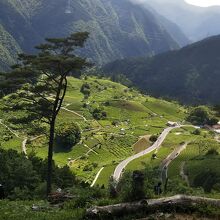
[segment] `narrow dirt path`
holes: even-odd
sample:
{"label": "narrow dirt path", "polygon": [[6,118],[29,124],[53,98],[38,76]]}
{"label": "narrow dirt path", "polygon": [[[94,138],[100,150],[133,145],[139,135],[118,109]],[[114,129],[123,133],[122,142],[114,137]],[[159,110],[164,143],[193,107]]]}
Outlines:
{"label": "narrow dirt path", "polygon": [[91,187],[93,187],[95,184],[99,176],[104,168],[103,166],[98,172],[96,176],[95,177],[95,178],[90,186]]}
{"label": "narrow dirt path", "polygon": [[0,119],[0,124],[2,125],[10,131],[10,133],[11,133],[17,137],[17,138],[22,139],[24,138],[22,138],[14,131],[5,124],[4,124],[2,119]]}
{"label": "narrow dirt path", "polygon": [[[28,139],[27,137],[22,137],[17,133],[10,128],[10,127],[5,124],[4,124],[2,119],[0,119],[0,124],[2,125],[9,130],[9,132],[15,136],[19,139],[22,140],[22,144],[21,147],[22,151],[27,158],[27,147],[26,147]],[[40,135],[35,137],[34,137],[31,139],[29,140],[31,141],[35,140],[40,137],[44,136],[45,135]]]}
{"label": "narrow dirt path", "polygon": [[72,104],[67,104],[66,106],[61,108],[62,109],[68,112],[72,113],[77,116],[81,118],[85,121],[87,121],[87,119],[82,115],[72,110],[69,110],[67,107]]}
{"label": "narrow dirt path", "polygon": [[86,155],[91,152],[95,153],[97,155],[99,154],[91,148],[86,144],[83,145],[89,149],[89,150],[86,154]]}
{"label": "narrow dirt path", "polygon": [[27,159],[27,147],[26,149],[27,140],[29,139],[25,138],[22,143],[22,151],[25,155]]}
{"label": "narrow dirt path", "polygon": [[9,132],[18,138],[18,139],[23,140],[22,142],[22,146],[21,147],[22,151],[27,158],[27,151],[26,146],[27,140],[26,136],[24,139],[24,137],[20,137],[20,135],[18,134],[5,124],[4,124],[2,119],[0,119],[0,124],[2,125],[9,130]]}

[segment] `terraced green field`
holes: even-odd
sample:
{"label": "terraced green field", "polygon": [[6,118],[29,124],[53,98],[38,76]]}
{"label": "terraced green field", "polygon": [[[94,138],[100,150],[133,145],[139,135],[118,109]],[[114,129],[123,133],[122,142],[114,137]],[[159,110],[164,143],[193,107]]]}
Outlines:
{"label": "terraced green field", "polygon": [[[167,121],[176,121],[181,122],[185,119],[187,110],[176,103],[169,102],[140,94],[138,91],[110,81],[106,79],[99,79],[95,77],[89,77],[86,79],[69,78],[69,86],[63,106],[58,118],[58,122],[65,121],[72,121],[78,123],[82,131],[82,138],[80,142],[69,151],[64,151],[62,146],[55,146],[54,153],[54,158],[57,164],[61,166],[68,164],[78,177],[90,183],[94,180],[94,178],[101,167],[104,167],[95,185],[108,185],[108,181],[118,163],[135,153],[131,147],[138,140],[140,136],[147,135],[160,134],[166,126]],[[168,174],[170,179],[178,176],[182,161],[190,161],[198,155],[198,143],[195,141],[204,141],[213,140],[213,136],[204,130],[201,135],[192,135],[193,127],[186,127],[173,130],[168,136],[157,153],[157,159],[152,159],[152,153],[135,160],[129,164],[126,170],[144,169],[146,166],[159,167],[162,161],[177,147],[184,142],[190,142],[187,148],[170,165]],[[32,127],[28,126],[22,128],[20,124],[13,123],[9,120],[25,113],[19,112],[7,114],[7,112],[0,110],[0,118],[4,124],[8,126],[22,138],[15,137],[6,127],[0,124],[1,147],[8,149],[11,148],[20,151],[24,137],[28,137],[27,152],[29,153],[34,152],[42,158],[46,158],[47,154],[47,139],[45,135],[41,135],[36,139],[30,140],[37,135],[31,134]],[[92,109],[99,108],[106,112],[107,116],[105,119],[97,120],[93,119]],[[87,98],[79,91],[84,83],[90,84],[90,96]],[[189,162],[186,167],[191,166]],[[1,100],[0,105],[3,105]]]}
{"label": "terraced green field", "polygon": [[[179,119],[179,121],[184,119],[185,115],[185,110],[176,104],[142,95],[137,91],[126,87],[120,84],[112,82],[106,79],[98,79],[94,77],[90,77],[85,80],[73,78],[69,78],[69,84],[68,89],[63,107],[67,109],[62,109],[59,115],[58,121],[73,121],[78,123],[82,130],[82,141],[69,151],[64,151],[59,146],[55,147],[54,156],[55,161],[60,165],[69,164],[79,177],[91,183],[98,170],[103,166],[110,167],[129,156],[134,154],[132,146],[138,139],[142,135],[159,134],[166,126],[167,120]],[[47,155],[47,140],[45,135],[33,141],[27,143],[27,153],[34,152],[39,156],[45,158]],[[29,130],[17,124],[9,124],[9,118],[17,116],[4,114],[0,111],[0,115],[4,123],[16,130],[23,138]],[[13,137],[10,141],[2,142],[2,146],[6,148],[12,148],[21,151],[21,144],[22,140],[18,140]],[[102,108],[107,114],[107,119],[97,121],[93,117],[90,110],[95,108]],[[90,84],[90,96],[86,100],[80,90],[84,82]],[[107,182],[111,173],[106,167],[103,171],[98,182]],[[117,121],[117,125],[112,125],[114,121]],[[21,111],[15,114],[23,114]],[[107,177],[102,179],[102,175]],[[6,131],[0,131],[2,134]]]}

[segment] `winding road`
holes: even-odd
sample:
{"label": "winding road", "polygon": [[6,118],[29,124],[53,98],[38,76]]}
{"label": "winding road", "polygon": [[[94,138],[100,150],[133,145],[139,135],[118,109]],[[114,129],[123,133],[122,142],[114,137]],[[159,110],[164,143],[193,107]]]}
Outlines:
{"label": "winding road", "polygon": [[181,145],[177,148],[171,153],[169,154],[165,160],[164,159],[161,165],[161,181],[164,182],[165,182],[168,177],[168,167],[172,161],[178,157],[183,150],[187,147],[188,143],[185,143]]}
{"label": "winding road", "polygon": [[121,176],[123,171],[128,164],[132,161],[138,158],[148,154],[155,150],[159,148],[171,130],[182,127],[184,127],[180,125],[178,126],[177,126],[165,128],[154,144],[145,150],[140,152],[139,153],[132,156],[126,159],[119,164],[118,165],[115,170],[113,176],[113,177],[116,181],[120,181],[119,180]]}

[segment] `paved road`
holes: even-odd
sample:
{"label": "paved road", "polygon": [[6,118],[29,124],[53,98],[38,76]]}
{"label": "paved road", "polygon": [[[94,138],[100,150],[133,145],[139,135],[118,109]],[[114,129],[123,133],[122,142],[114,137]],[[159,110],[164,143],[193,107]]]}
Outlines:
{"label": "paved road", "polygon": [[143,151],[128,158],[120,163],[116,168],[114,172],[113,177],[116,181],[120,181],[119,180],[123,171],[128,164],[132,161],[138,158],[148,154],[155,150],[159,148],[171,130],[182,127],[183,126],[177,126],[173,127],[169,127],[165,129],[164,130],[158,138],[156,142],[150,147]]}
{"label": "paved road", "polygon": [[161,165],[161,178],[162,182],[165,182],[168,177],[168,167],[172,161],[178,157],[183,150],[187,147],[188,143],[185,143],[181,145],[177,148],[170,154],[169,154],[165,160],[164,159]]}

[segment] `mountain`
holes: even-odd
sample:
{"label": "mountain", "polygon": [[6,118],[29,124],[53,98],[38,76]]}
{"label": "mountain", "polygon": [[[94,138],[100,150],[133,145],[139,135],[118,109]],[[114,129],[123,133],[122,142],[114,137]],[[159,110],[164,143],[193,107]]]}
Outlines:
{"label": "mountain", "polygon": [[76,31],[90,31],[90,37],[85,50],[81,52],[97,64],[101,64],[118,59],[139,56],[157,54],[166,51],[176,49],[183,43],[184,35],[177,31],[177,36],[174,32],[168,33],[171,29],[166,27],[176,25],[169,23],[168,19],[165,22],[161,16],[159,20],[157,15],[150,10],[144,8],[127,0],[93,0],[92,2],[89,0],[70,1],[56,0],[2,0],[0,3],[0,23],[3,27],[14,39],[13,44],[15,49],[18,45],[24,52],[34,52],[33,47],[41,42],[47,37],[58,37],[65,36]]}
{"label": "mountain", "polygon": [[144,5],[148,8],[150,6],[154,8],[157,12],[176,24],[177,24],[187,37],[189,39],[194,42],[211,36],[220,34],[220,28],[219,24],[220,14],[219,6],[205,8],[187,4],[184,0],[146,0]]}
{"label": "mountain", "polygon": [[197,104],[200,103],[219,104],[220,85],[220,36],[214,36],[185,47],[179,50],[168,52],[149,58],[141,58],[120,60],[109,64],[104,67],[105,72],[116,74],[121,73],[125,74],[135,85],[145,91],[146,91],[155,96],[160,96],[173,98],[185,103]]}
{"label": "mountain", "polygon": [[6,69],[8,65],[11,65],[16,62],[16,54],[21,52],[21,48],[20,47],[17,43],[15,39],[7,32],[1,24],[0,25],[0,71]]}
{"label": "mountain", "polygon": [[169,20],[164,16],[163,16],[159,13],[152,7],[147,6],[147,10],[151,11],[157,19],[160,24],[166,29],[171,36],[180,46],[181,47],[185,46],[191,43],[190,42],[190,41],[186,36],[178,25],[170,20]]}

